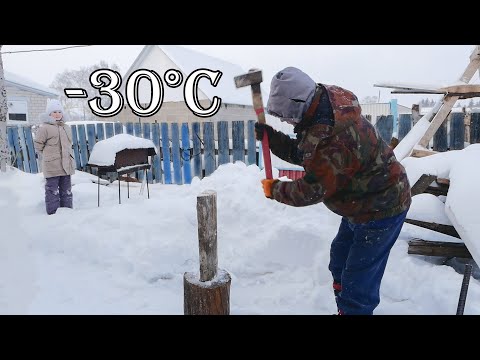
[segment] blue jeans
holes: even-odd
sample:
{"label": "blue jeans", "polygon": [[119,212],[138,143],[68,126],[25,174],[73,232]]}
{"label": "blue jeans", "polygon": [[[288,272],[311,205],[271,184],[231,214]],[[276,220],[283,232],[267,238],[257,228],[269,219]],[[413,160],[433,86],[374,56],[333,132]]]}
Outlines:
{"label": "blue jeans", "polygon": [[347,315],[371,315],[380,302],[380,285],[391,249],[398,237],[402,228],[408,210],[396,216],[366,223],[355,224],[343,218],[337,234],[331,245],[329,270],[332,274],[334,283],[342,286],[336,297],[337,306],[340,313]]}

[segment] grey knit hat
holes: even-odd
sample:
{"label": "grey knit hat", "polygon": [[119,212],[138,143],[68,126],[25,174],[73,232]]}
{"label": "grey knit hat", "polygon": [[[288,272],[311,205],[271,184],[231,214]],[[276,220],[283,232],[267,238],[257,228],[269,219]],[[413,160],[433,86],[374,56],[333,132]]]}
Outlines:
{"label": "grey knit hat", "polygon": [[317,85],[313,79],[297,68],[293,67],[288,67],[276,73],[272,79],[269,96],[266,109],[268,114],[280,118],[283,122],[288,119],[292,122],[297,123],[301,121],[305,113],[310,106],[314,96]]}

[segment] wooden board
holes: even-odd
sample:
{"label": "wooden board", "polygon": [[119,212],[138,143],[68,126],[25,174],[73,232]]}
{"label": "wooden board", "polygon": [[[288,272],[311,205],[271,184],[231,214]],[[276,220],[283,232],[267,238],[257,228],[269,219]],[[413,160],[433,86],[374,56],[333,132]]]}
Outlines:
{"label": "wooden board", "polygon": [[[157,154],[153,156],[152,163],[155,181],[156,183],[160,183],[164,180],[162,180],[161,158],[160,135],[160,127],[158,123],[154,123],[152,126],[152,140],[156,148]],[[133,124],[131,124],[131,130],[133,133]],[[127,123],[127,133],[129,128]]]}
{"label": "wooden board", "polygon": [[183,162],[182,169],[183,167],[184,184],[190,184],[192,180],[191,172],[190,149],[190,143],[189,128],[188,123],[182,123],[181,128],[181,134],[182,152],[181,157]]}
{"label": "wooden board", "polygon": [[228,123],[225,121],[219,121],[217,124],[218,151],[218,164],[219,166],[230,162],[229,155],[229,144],[228,127]]}
{"label": "wooden board", "polygon": [[197,122],[192,123],[193,151],[193,176],[199,177],[201,179],[203,178],[202,163],[202,154],[201,139],[200,124],[201,123]]}
{"label": "wooden board", "polygon": [[408,254],[431,256],[453,257],[466,258],[472,258],[472,256],[467,248],[464,243],[458,243],[440,242],[428,241],[420,239],[414,239],[409,241]]}
{"label": "wooden board", "polygon": [[169,138],[168,123],[161,123],[161,137],[163,160],[164,180],[164,184],[172,184],[171,162],[170,159],[170,147]]}
{"label": "wooden board", "polygon": [[454,226],[434,223],[426,222],[407,218],[404,223],[408,223],[414,225],[431,230],[439,232],[443,234],[458,238],[460,238],[460,236],[456,230]]}
{"label": "wooden board", "polygon": [[249,120],[247,123],[247,129],[248,133],[247,138],[247,165],[249,165],[256,164],[257,160],[256,159],[256,141],[254,128],[255,122],[254,120]]}
{"label": "wooden board", "polygon": [[413,196],[424,193],[427,188],[435,181],[437,177],[434,175],[429,175],[423,174],[412,187],[411,190],[411,196]]}
{"label": "wooden board", "polygon": [[452,85],[440,88],[439,91],[441,91],[445,94],[450,93],[464,94],[471,93],[480,93],[480,84],[458,84],[456,85]]}
{"label": "wooden board", "polygon": [[233,162],[238,161],[245,162],[245,146],[244,129],[244,125],[243,121],[232,121],[232,131],[233,153]]}
{"label": "wooden board", "polygon": [[416,157],[419,158],[432,155],[439,153],[438,152],[430,150],[424,149],[426,150],[420,149],[413,149],[412,153],[411,154],[412,157]]}
{"label": "wooden board", "polygon": [[181,161],[180,152],[180,139],[178,123],[172,123],[171,126],[172,153],[173,170],[174,176],[174,183],[179,185],[183,184],[182,173]]}
{"label": "wooden board", "polygon": [[203,125],[203,136],[204,154],[204,158],[205,176],[208,176],[214,172],[216,168],[215,146],[214,133],[214,128],[213,123],[209,122],[205,122]]}

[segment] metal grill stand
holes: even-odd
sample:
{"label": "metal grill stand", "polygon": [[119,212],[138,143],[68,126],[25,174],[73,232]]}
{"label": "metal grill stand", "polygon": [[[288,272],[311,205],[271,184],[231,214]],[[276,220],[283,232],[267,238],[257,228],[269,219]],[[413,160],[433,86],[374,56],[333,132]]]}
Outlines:
{"label": "metal grill stand", "polygon": [[[118,189],[119,193],[119,204],[121,204],[120,175],[129,174],[134,172],[143,170],[147,185],[148,199],[149,197],[149,190],[147,174],[147,170],[152,169],[148,159],[149,156],[157,155],[154,148],[139,148],[137,149],[125,149],[116,153],[115,161],[114,165],[104,166],[89,163],[88,165],[93,168],[97,168],[98,180],[98,187],[97,194],[98,208],[100,205],[100,176],[105,174],[112,173],[116,174],[119,185]],[[129,183],[127,180],[127,193],[129,199]]]}

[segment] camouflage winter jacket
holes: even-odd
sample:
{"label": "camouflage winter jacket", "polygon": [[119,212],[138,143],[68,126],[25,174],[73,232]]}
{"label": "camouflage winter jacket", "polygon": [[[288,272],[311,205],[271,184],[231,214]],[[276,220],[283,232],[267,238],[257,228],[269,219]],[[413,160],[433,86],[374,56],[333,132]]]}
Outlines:
{"label": "camouflage winter jacket", "polygon": [[[294,128],[298,138],[294,139],[276,130],[269,139],[271,150],[275,155],[288,162],[304,167],[306,173],[303,178],[289,182],[278,181],[272,185],[272,195],[274,200],[296,207],[306,206],[322,202],[332,211],[347,218],[354,223],[361,223],[393,216],[407,210],[411,203],[410,187],[404,167],[397,161],[391,148],[381,139],[373,126],[361,114],[361,108],[355,95],[349,91],[337,86],[320,85],[314,99],[301,122]],[[333,114],[333,118],[325,113],[325,103]]]}

